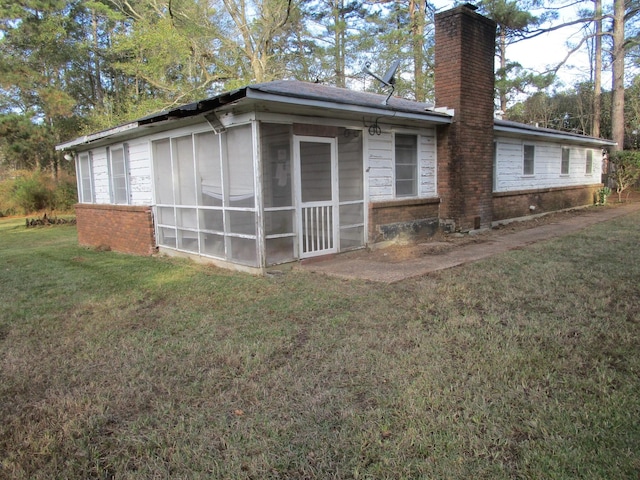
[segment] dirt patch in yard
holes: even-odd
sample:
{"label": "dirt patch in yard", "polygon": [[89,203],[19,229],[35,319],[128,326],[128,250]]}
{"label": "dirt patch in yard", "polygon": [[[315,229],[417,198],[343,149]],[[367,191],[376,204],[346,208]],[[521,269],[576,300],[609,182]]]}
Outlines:
{"label": "dirt patch in yard", "polygon": [[[488,229],[463,233],[449,233],[440,232],[431,237],[414,240],[401,240],[394,244],[381,248],[373,248],[367,254],[373,261],[391,263],[398,263],[427,256],[446,254],[459,247],[485,243],[499,235],[513,233],[545,225],[561,223],[571,218],[590,215],[602,210],[598,207],[584,208],[552,213],[537,217],[502,223]],[[616,208],[614,207],[602,207],[606,208]]]}

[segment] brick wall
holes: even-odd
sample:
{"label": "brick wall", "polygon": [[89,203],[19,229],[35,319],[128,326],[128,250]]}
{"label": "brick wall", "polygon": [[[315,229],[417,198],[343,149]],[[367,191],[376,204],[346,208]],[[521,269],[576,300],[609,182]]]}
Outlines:
{"label": "brick wall", "polygon": [[439,128],[438,135],[438,192],[442,200],[440,215],[443,220],[453,220],[458,231],[490,226],[492,220],[493,132],[494,88],[495,22],[476,13],[468,6],[461,6],[436,15],[435,62],[435,88],[436,106],[454,108],[454,117],[451,125]]}
{"label": "brick wall", "polygon": [[370,203],[369,208],[369,241],[373,243],[388,240],[405,233],[413,236],[428,235],[434,234],[438,227],[439,199],[434,197],[429,199],[416,199],[380,202]]}
{"label": "brick wall", "polygon": [[145,206],[103,205],[87,204],[77,204],[75,208],[76,212],[79,245],[98,247],[108,247],[115,251],[140,255],[150,255],[156,252],[154,229],[151,207]]}
{"label": "brick wall", "polygon": [[[589,185],[585,186],[563,187],[522,191],[493,193],[493,205],[494,221],[521,217],[533,214],[537,214],[594,204],[596,192],[600,189],[602,185]],[[531,205],[536,209],[530,209]]]}

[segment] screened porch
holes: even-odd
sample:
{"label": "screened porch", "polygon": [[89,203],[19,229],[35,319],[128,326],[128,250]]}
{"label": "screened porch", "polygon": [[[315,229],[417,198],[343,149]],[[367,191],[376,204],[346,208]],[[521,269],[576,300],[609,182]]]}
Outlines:
{"label": "screened porch", "polygon": [[266,267],[299,259],[362,247],[365,243],[365,212],[362,132],[333,126],[334,136],[294,135],[294,126],[290,124],[264,123],[254,121],[215,133],[210,128],[194,129],[191,133],[152,140],[155,200],[156,241],[159,247],[255,268]]}

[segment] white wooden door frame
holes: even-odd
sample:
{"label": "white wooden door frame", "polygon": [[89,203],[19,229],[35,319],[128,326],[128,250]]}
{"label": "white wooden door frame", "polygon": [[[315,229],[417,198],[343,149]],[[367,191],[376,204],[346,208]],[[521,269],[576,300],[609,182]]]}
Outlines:
{"label": "white wooden door frame", "polygon": [[[295,195],[296,199],[296,218],[299,253],[300,258],[307,258],[334,253],[338,252],[339,236],[339,218],[338,185],[337,142],[335,138],[294,135],[294,145],[293,152],[296,187]],[[300,142],[329,144],[331,155],[331,200],[319,202],[302,202],[302,183],[300,149]],[[305,246],[304,223],[307,212],[312,215],[311,219],[323,226],[322,214],[316,212],[325,212],[324,207],[330,207],[331,225],[331,239],[317,238],[318,243],[322,243],[322,248],[318,245],[312,244],[309,252],[309,244]],[[325,240],[329,240],[328,245]]]}

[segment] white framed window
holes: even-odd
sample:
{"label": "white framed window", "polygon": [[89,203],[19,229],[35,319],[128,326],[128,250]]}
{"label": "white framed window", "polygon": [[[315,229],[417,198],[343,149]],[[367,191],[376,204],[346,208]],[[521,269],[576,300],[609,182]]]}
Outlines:
{"label": "white framed window", "polygon": [[523,147],[523,175],[528,176],[533,176],[535,171],[535,145],[528,145],[524,144]]}
{"label": "white framed window", "polygon": [[570,148],[568,147],[562,147],[561,171],[561,175],[568,175],[570,170],[569,171],[570,165]]}
{"label": "white framed window", "polygon": [[79,180],[78,185],[78,199],[80,203],[94,203],[94,189],[92,169],[92,157],[91,152],[83,152],[78,155],[77,166],[78,176]]}
{"label": "white framed window", "polygon": [[109,148],[108,153],[109,164],[110,182],[111,201],[115,204],[130,204],[129,185],[129,181],[128,148],[126,144],[123,145]]}
{"label": "white framed window", "polygon": [[417,152],[418,148],[418,140],[417,135],[401,134],[395,134],[395,191],[396,197],[412,197],[417,196],[418,172]]}
{"label": "white framed window", "polygon": [[590,176],[593,172],[593,150],[589,149],[590,150],[586,150],[586,160],[585,173]]}

